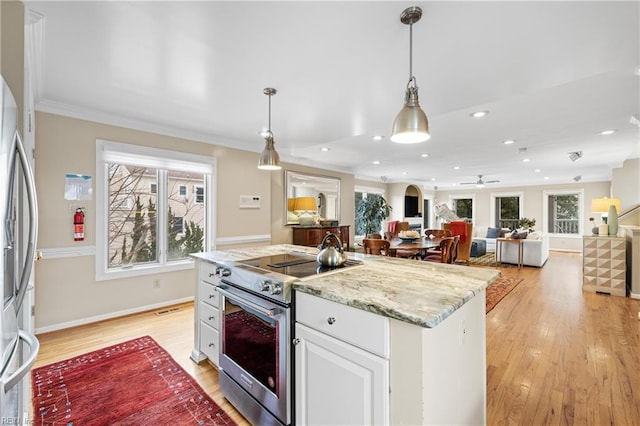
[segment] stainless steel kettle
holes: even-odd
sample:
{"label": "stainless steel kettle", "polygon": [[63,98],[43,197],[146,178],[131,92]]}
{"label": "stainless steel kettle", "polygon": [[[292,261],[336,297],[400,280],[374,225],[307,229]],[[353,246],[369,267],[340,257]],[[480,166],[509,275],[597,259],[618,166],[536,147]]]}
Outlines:
{"label": "stainless steel kettle", "polygon": [[[317,256],[317,262],[324,266],[342,266],[347,259],[342,247],[342,243],[339,237],[332,233],[328,233],[323,239],[319,249],[320,251]],[[337,247],[327,240],[332,237],[337,241]]]}

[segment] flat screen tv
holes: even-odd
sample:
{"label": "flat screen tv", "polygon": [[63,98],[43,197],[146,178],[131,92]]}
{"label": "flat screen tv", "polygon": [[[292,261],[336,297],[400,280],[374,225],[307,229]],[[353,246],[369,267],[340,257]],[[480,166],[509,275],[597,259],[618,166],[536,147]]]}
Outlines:
{"label": "flat screen tv", "polygon": [[419,200],[417,196],[405,196],[405,212],[404,217],[420,217],[419,210]]}

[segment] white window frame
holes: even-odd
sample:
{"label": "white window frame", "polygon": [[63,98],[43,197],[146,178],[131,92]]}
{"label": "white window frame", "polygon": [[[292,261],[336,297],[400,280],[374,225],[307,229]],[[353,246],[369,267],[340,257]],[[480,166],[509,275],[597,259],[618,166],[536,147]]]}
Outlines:
{"label": "white window frame", "polygon": [[[215,250],[215,217],[216,169],[216,158],[212,157],[97,139],[96,144],[96,281],[125,278],[194,268],[192,258],[168,261],[163,249],[159,253],[158,262],[113,268],[108,268],[108,207],[109,199],[108,176],[108,163],[117,163],[143,166],[153,168],[163,169],[161,174],[166,174],[166,170],[192,171],[205,174],[205,202],[204,226],[205,232],[203,244],[205,251]],[[161,211],[158,203],[157,223],[159,229],[167,229],[167,218],[166,211]],[[158,247],[166,247],[166,234],[158,232]],[[166,194],[166,189],[162,182],[158,182],[158,194]]]}
{"label": "white window frame", "polygon": [[548,199],[550,195],[571,195],[578,194],[578,224],[579,226],[577,234],[548,233],[548,235],[557,237],[568,238],[579,238],[581,239],[584,233],[584,189],[569,189],[567,190],[547,190],[543,191],[542,209],[543,223],[542,231],[546,233],[548,228],[549,213],[548,215],[549,206]]}
{"label": "white window frame", "polygon": [[520,218],[525,217],[523,216],[524,204],[524,192],[499,192],[495,193],[491,193],[490,196],[491,201],[490,210],[490,221],[492,228],[497,221],[496,200],[497,198],[508,197],[519,197],[519,212]]}

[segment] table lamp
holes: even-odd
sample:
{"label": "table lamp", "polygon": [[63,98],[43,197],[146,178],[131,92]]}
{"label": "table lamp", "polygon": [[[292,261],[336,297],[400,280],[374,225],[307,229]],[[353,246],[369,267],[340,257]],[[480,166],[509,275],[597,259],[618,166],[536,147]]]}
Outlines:
{"label": "table lamp", "polygon": [[294,211],[298,216],[299,220],[299,224],[305,226],[313,225],[314,221],[314,215],[316,214],[317,210],[316,200],[315,197],[296,197],[294,205]]}
{"label": "table lamp", "polygon": [[[617,213],[620,209],[620,200],[616,198],[609,198],[605,197],[592,200],[591,207],[592,212],[597,213],[601,213],[601,218],[604,223],[600,225],[599,235],[617,235]],[[612,223],[611,230],[609,224],[609,213],[615,214],[615,224]],[[612,206],[614,210],[610,210]]]}

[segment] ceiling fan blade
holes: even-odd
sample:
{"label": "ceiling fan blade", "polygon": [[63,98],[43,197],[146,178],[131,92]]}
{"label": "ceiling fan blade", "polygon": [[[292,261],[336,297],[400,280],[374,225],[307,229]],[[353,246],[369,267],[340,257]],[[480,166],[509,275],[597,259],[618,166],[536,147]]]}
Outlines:
{"label": "ceiling fan blade", "polygon": [[484,183],[497,183],[501,181],[498,180],[491,180],[487,181],[484,181]]}
{"label": "ceiling fan blade", "polygon": [[460,183],[460,185],[474,185],[478,183],[476,182],[462,182],[464,183]]}

